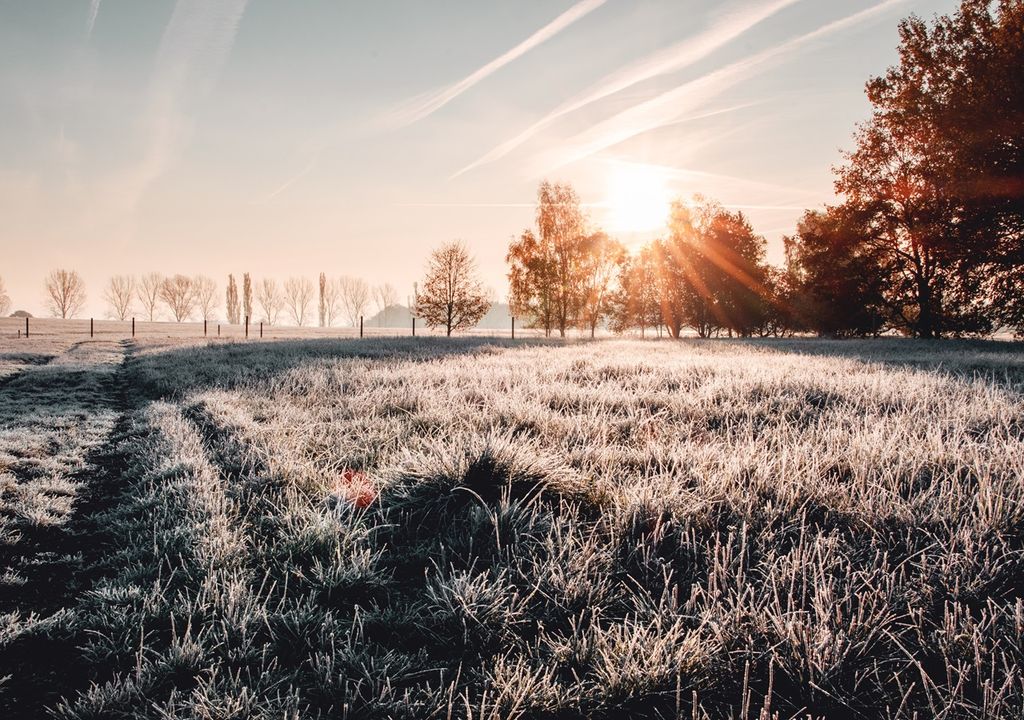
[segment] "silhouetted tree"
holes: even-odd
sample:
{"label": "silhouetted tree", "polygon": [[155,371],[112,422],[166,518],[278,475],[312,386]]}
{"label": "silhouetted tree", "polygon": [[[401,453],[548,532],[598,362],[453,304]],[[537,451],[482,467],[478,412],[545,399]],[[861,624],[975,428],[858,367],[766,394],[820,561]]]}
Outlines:
{"label": "silhouetted tree", "polygon": [[884,329],[886,312],[884,290],[889,273],[884,264],[884,254],[865,238],[866,228],[848,208],[828,208],[825,212],[807,211],[799,223],[796,235],[785,239],[788,281],[792,287],[787,300],[791,315],[789,324],[796,329],[837,337],[874,335]]}
{"label": "silhouetted tree", "polygon": [[149,321],[154,321],[160,300],[160,290],[164,280],[161,274],[154,272],[142,275],[136,285],[136,296],[141,306],[146,319]]}
{"label": "silhouetted tree", "polygon": [[58,269],[50,272],[45,283],[47,294],[47,303],[51,312],[55,317],[66,318],[75,317],[82,309],[86,301],[84,281],[76,271]]}
{"label": "silhouetted tree", "polygon": [[124,321],[131,317],[132,303],[135,292],[135,281],[132,276],[124,275],[118,275],[110,278],[107,287],[104,292],[104,298],[108,306],[108,316],[115,320]]}
{"label": "silhouetted tree", "polygon": [[190,319],[195,310],[197,299],[193,280],[186,276],[178,274],[164,279],[160,286],[159,294],[160,298],[167,306],[172,316],[177,323]]}
{"label": "silhouetted tree", "polygon": [[289,314],[295,325],[300,326],[304,325],[314,291],[312,284],[306,277],[292,277],[285,281],[284,288],[284,302]]}
{"label": "silhouetted tree", "polygon": [[211,278],[204,276],[196,276],[193,280],[193,291],[195,299],[195,304],[202,320],[209,321],[215,319],[216,309],[218,305],[217,298],[217,286],[215,281]]}
{"label": "silhouetted tree", "polygon": [[415,312],[417,316],[423,318],[428,327],[445,327],[447,337],[454,332],[474,327],[489,310],[491,302],[478,277],[475,263],[464,244],[457,242],[449,242],[432,252],[422,289],[417,292]]}
{"label": "silhouetted tree", "polygon": [[229,274],[229,278],[226,293],[226,308],[227,322],[230,324],[239,324],[241,320],[241,309],[237,285],[233,274]]}
{"label": "silhouetted tree", "polygon": [[956,14],[938,17],[931,26],[915,16],[900,23],[899,63],[867,83],[867,94],[873,108],[872,118],[857,129],[855,149],[837,172],[837,188],[847,204],[866,216],[867,242],[882,253],[889,271],[885,292],[893,325],[921,337],[988,332],[993,319],[1012,322],[1013,306],[1021,294],[1016,278],[1024,265],[1024,85],[1019,68],[1024,60],[1024,5],[1018,0],[964,0]]}

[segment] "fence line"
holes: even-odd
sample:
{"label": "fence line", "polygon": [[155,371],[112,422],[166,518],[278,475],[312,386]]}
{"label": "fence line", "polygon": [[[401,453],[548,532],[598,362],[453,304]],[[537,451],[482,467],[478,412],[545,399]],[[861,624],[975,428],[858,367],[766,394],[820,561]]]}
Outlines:
{"label": "fence line", "polygon": [[[87,337],[95,339],[128,339],[142,336],[177,338],[200,338],[228,340],[250,339],[250,317],[237,324],[217,323],[216,336],[211,336],[209,320],[184,322],[142,320],[134,317],[126,320],[37,318],[20,318],[0,318],[0,337],[20,338],[59,337]],[[358,325],[347,327],[330,327],[274,325],[260,322],[259,339],[367,338],[428,337],[445,336],[445,328],[425,328],[413,317],[408,327],[383,327],[367,325],[361,316]],[[475,328],[459,332],[458,336],[511,338],[544,337],[543,330],[516,327],[515,318],[511,318],[507,329],[487,328]],[[573,332],[573,337],[583,337],[584,333]]]}

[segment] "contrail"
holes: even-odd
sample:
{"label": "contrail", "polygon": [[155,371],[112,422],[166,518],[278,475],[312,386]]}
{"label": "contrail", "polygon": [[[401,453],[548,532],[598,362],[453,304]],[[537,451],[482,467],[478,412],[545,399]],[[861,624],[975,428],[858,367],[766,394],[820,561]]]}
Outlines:
{"label": "contrail", "polygon": [[670,47],[648,56],[606,77],[590,89],[567,101],[514,137],[502,143],[480,158],[459,170],[451,177],[456,177],[477,167],[496,161],[527,141],[545,127],[561,117],[653,77],[685,69],[709,55],[760,23],[800,0],[775,0],[770,3],[742,7],[724,16],[720,22],[693,38],[687,38]]}
{"label": "contrail", "polygon": [[248,0],[222,0],[216,3],[205,0],[178,0],[161,40],[150,90],[151,98],[147,115],[149,142],[141,162],[129,180],[129,202],[133,204],[149,184],[159,177],[184,148],[190,127],[188,105],[212,91],[220,70],[230,51]]}
{"label": "contrail", "polygon": [[395,127],[402,127],[416,122],[430,115],[491,74],[549,39],[604,4],[608,0],[582,0],[513,48],[486,64],[458,82],[436,91],[430,92],[412,99],[392,113],[391,121]]}
{"label": "contrail", "polygon": [[98,14],[100,8],[101,0],[91,0],[88,19],[87,22],[87,35],[91,36]]}
{"label": "contrail", "polygon": [[546,155],[542,164],[545,172],[581,159],[643,133],[678,121],[679,117],[700,107],[712,98],[749,77],[758,74],[803,49],[812,42],[870,20],[906,0],[885,0],[879,4],[821,27],[815,30],[714,71],[621,112],[573,138],[567,150],[557,150]]}

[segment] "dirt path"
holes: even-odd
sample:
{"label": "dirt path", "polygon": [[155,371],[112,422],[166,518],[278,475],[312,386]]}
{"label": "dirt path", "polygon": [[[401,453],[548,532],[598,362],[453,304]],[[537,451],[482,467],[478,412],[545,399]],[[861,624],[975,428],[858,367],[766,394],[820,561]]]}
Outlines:
{"label": "dirt path", "polygon": [[91,582],[88,571],[96,530],[89,518],[105,504],[105,490],[117,470],[112,452],[119,424],[126,412],[122,378],[124,362],[132,347],[126,342],[107,341],[75,343],[44,362],[29,360],[9,372],[0,385],[0,717],[38,717],[44,706],[85,680],[73,642],[73,609],[77,597]]}

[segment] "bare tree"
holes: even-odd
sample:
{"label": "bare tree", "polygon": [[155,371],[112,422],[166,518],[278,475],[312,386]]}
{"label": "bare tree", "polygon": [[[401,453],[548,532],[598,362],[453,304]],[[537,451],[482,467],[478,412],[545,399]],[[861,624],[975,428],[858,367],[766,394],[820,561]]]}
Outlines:
{"label": "bare tree", "polygon": [[190,318],[195,310],[196,306],[196,294],[193,280],[186,276],[178,274],[163,280],[161,284],[159,294],[161,299],[168,307],[176,322],[181,322]]}
{"label": "bare tree", "polygon": [[265,278],[256,286],[255,297],[263,313],[263,320],[269,324],[276,324],[280,313],[283,307],[283,299],[275,280],[269,278]]}
{"label": "bare tree", "polygon": [[357,326],[360,318],[364,313],[370,298],[370,288],[363,279],[346,276],[339,279],[339,286],[341,297],[341,303],[350,325]]}
{"label": "bare tree", "polygon": [[148,321],[154,321],[160,299],[160,292],[164,279],[161,274],[153,272],[142,276],[136,285],[136,296]]}
{"label": "bare tree", "polygon": [[417,288],[416,314],[424,319],[428,327],[445,327],[448,337],[454,332],[475,326],[491,307],[490,295],[483,287],[478,277],[475,262],[462,242],[449,242],[434,251],[430,256],[427,274],[421,292]]}
{"label": "bare tree", "polygon": [[342,284],[340,279],[332,279],[326,281],[324,300],[326,320],[326,326],[331,327],[340,318],[342,307]]}
{"label": "bare tree", "polygon": [[229,278],[226,293],[226,319],[229,324],[239,324],[241,312],[237,285],[235,280],[233,274],[229,274]]}
{"label": "bare tree", "polygon": [[84,282],[80,275],[75,271],[58,269],[50,272],[46,279],[47,303],[51,312],[55,317],[66,318],[73,317],[79,313],[85,304],[86,296]]}
{"label": "bare tree", "polygon": [[0,316],[5,316],[10,309],[11,301],[6,289],[3,279],[0,276]]}
{"label": "bare tree", "polygon": [[290,316],[296,326],[304,326],[309,308],[314,292],[313,284],[306,278],[302,277],[292,277],[285,281],[284,288],[284,302]]}
{"label": "bare tree", "polygon": [[199,311],[201,317],[205,322],[214,319],[218,305],[217,296],[217,286],[215,281],[211,278],[204,276],[196,276],[193,280],[193,288],[196,306]]}
{"label": "bare tree", "polygon": [[124,275],[119,275],[111,277],[104,293],[104,298],[108,305],[108,314],[113,320],[126,321],[131,315],[132,306],[135,290],[135,281],[132,276]]}
{"label": "bare tree", "polygon": [[243,295],[242,297],[244,318],[252,319],[253,315],[253,303],[252,286],[250,274],[247,271],[243,276]]}
{"label": "bare tree", "polygon": [[373,296],[378,312],[378,325],[388,325],[387,318],[387,314],[388,308],[397,303],[397,292],[393,286],[387,283],[373,287]]}

